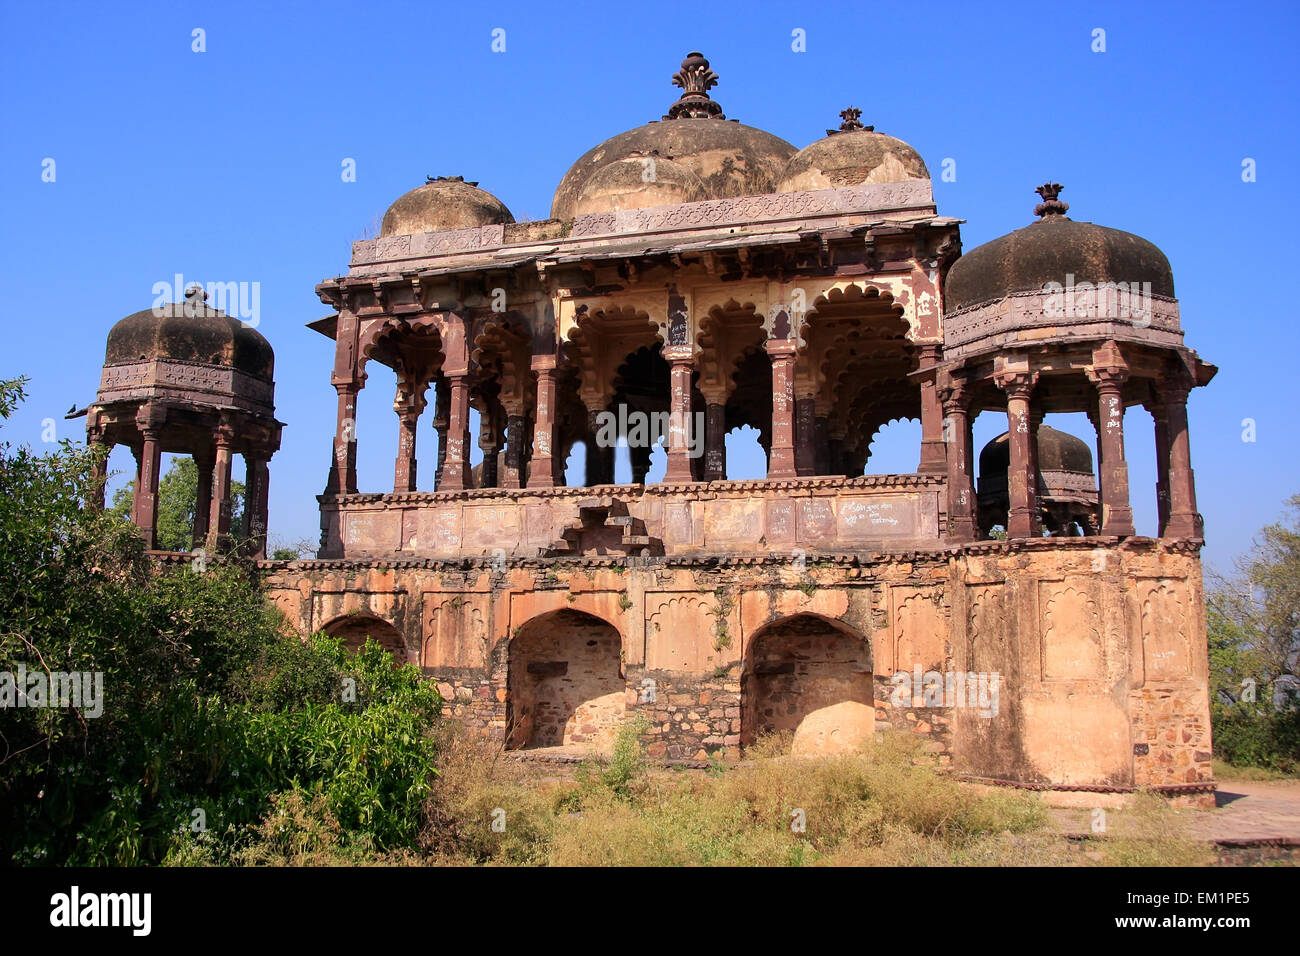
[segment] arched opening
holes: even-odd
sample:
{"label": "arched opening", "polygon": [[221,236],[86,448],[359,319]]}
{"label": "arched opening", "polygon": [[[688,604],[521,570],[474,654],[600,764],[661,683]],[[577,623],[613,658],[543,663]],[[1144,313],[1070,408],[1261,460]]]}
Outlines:
{"label": "arched opening", "polygon": [[391,623],[367,614],[350,614],[334,619],[322,628],[323,632],[329,636],[340,640],[348,651],[355,654],[361,650],[367,638],[371,637],[385,650],[389,652],[397,663],[405,663],[407,659],[405,642],[400,632]]}
{"label": "arched opening", "polygon": [[564,473],[564,484],[568,487],[580,487],[589,485],[587,464],[588,460],[587,440],[583,439],[574,442],[570,447],[563,467]]}
{"label": "arched opening", "polygon": [[666,456],[660,444],[661,435],[666,428],[669,409],[669,366],[662,356],[662,343],[656,342],[628,353],[616,372],[613,398],[610,407],[627,421],[628,426],[621,436],[628,449],[632,483],[648,484],[662,480],[666,467]]}
{"label": "arched opening", "polygon": [[749,425],[734,428],[725,436],[726,455],[726,480],[761,480],[766,477],[768,464],[766,452],[761,443],[761,434],[757,428]]}
{"label": "arched opening", "polygon": [[[735,385],[728,397],[724,414],[728,442],[727,451],[726,475],[730,481],[750,477],[759,479],[766,478],[771,445],[772,411],[772,375],[770,358],[761,346],[751,346],[735,361],[733,377]],[[757,460],[747,460],[745,447],[738,449],[742,459],[732,462],[730,437],[738,430],[753,431],[758,447]],[[754,453],[751,445],[749,454]]]}
{"label": "arched opening", "polygon": [[[813,467],[828,474],[855,476],[865,474],[869,455],[879,455],[879,446],[872,448],[874,437],[891,421],[921,418],[921,388],[909,375],[915,368],[914,350],[902,308],[889,293],[870,287],[849,286],[816,298],[801,333],[804,342],[796,372],[796,387],[815,393],[814,414],[823,417],[825,426],[819,426]],[[874,461],[869,473],[914,473],[921,442],[918,431],[903,462]]]}
{"label": "arched opening", "polygon": [[793,733],[793,754],[843,753],[857,749],[874,731],[875,714],[870,644],[866,638],[839,622],[808,614],[801,614],[768,624],[749,641],[741,685],[741,745],[748,746],[764,734],[788,732]]}
{"label": "arched opening", "polygon": [[919,418],[899,418],[881,425],[871,438],[864,474],[872,475],[895,474],[908,474],[916,471],[922,439],[922,426]]}
{"label": "arched opening", "polygon": [[566,608],[539,616],[524,624],[510,644],[508,652],[507,749],[566,747],[601,753],[610,751],[616,731],[626,712],[626,683],[621,660],[622,643],[620,633],[607,622],[591,614]]}

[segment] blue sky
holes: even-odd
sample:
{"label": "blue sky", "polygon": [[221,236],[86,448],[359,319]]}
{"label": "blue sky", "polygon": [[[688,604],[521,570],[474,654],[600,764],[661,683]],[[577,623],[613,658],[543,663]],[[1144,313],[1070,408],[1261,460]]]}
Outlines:
{"label": "blue sky", "polygon": [[[915,4],[905,18],[878,4],[715,3],[680,7],[572,3],[68,4],[9,4],[0,7],[0,188],[6,340],[0,375],[28,375],[31,397],[0,437],[40,446],[43,419],[56,419],[58,437],[83,437],[81,422],[63,423],[65,409],[94,400],[106,332],[119,317],[151,305],[153,284],[181,272],[187,280],[260,282],[262,330],[277,351],[277,414],[288,426],[271,470],[271,536],[285,541],[319,535],[315,496],[324,486],[336,401],[329,380],[332,343],[302,326],[328,312],[312,292],[317,281],[345,272],[350,248],[398,196],[431,175],[462,175],[498,195],[519,219],[547,217],[552,191],[571,162],[597,141],[662,115],[677,93],[668,79],[688,50],[703,50],[722,79],[714,94],[730,116],[803,146],[820,137],[849,103],[863,108],[863,120],[916,146],[937,178],[943,159],[955,159],[956,182],[934,182],[940,213],[961,218],[966,250],[1031,221],[1035,186],[1050,178],[1065,184],[1072,217],[1136,232],[1154,241],[1171,259],[1188,344],[1222,371],[1191,399],[1192,451],[1211,564],[1226,565],[1300,488],[1300,434],[1295,423],[1297,320],[1291,285],[1297,254],[1297,4]],[[358,422],[362,490],[390,489],[397,430],[390,373],[372,366]],[[1138,531],[1154,532],[1154,470],[1150,418],[1136,408],[1126,423]],[[883,431],[870,471],[910,471],[915,467],[920,429],[902,422]],[[422,489],[432,478],[432,430],[422,421]],[[976,425],[977,448],[1006,427],[988,413]],[[1048,422],[1091,438],[1081,415]],[[732,460],[756,469],[752,451],[737,446]],[[1256,160],[1257,182],[1241,181],[1245,158]],[[505,29],[506,52],[492,52],[492,30]],[[356,183],[340,177],[343,159],[356,160]],[[206,52],[191,51],[195,28],[206,31]],[[805,31],[806,53],[791,50],[795,29]],[[1246,417],[1256,424],[1256,442],[1241,440]],[[55,182],[41,181],[46,158],[55,160]],[[1091,51],[1097,28],[1105,30],[1105,53]],[[127,470],[131,456],[119,448],[112,467]]]}

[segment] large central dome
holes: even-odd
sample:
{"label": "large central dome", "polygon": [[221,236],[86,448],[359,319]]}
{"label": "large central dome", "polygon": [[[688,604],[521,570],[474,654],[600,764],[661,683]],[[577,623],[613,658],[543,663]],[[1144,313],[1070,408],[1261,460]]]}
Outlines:
{"label": "large central dome", "polygon": [[719,105],[709,97],[708,90],[717,84],[717,78],[700,52],[689,53],[672,82],[685,91],[661,121],[653,121],[604,141],[581,156],[564,176],[554,196],[551,218],[570,219],[579,214],[775,192],[790,157],[798,151],[792,144],[764,131],[725,119]]}

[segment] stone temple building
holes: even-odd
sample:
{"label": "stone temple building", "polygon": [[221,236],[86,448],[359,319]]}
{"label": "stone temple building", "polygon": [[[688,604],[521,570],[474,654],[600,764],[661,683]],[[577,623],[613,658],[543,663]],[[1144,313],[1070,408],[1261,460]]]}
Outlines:
{"label": "stone temple building", "polygon": [[[708,60],[692,52],[672,79],[681,92],[663,116],[592,146],[558,182],[549,219],[517,223],[501,200],[461,177],[431,179],[394,201],[376,238],[356,242],[347,271],[316,286],[331,313],[309,327],[333,341],[336,423],[316,560],[262,564],[271,599],[303,633],[322,630],[355,643],[370,634],[438,683],[451,714],[514,748],[564,754],[607,747],[625,717],[645,715],[648,753],[667,760],[733,759],[762,734],[790,732],[796,753],[842,751],[891,726],[917,735],[955,771],[970,778],[1062,792],[1155,788],[1194,799],[1212,790],[1201,544],[1189,448],[1186,396],[1216,372],[1185,345],[1169,262],[1150,241],[1069,217],[1057,183],[1042,185],[1034,222],[963,255],[958,220],[937,210],[927,165],[914,149],[843,110],[839,126],[805,148],[723,116]],[[1124,430],[1153,427],[1158,460],[1159,537],[1134,534]],[[916,470],[905,474],[866,474],[875,433],[895,419],[920,420]],[[397,443],[356,432],[357,403],[390,401],[365,389],[372,362],[396,372]],[[725,434],[745,425],[756,430],[768,464],[765,478],[729,481]],[[985,410],[1006,415],[1007,433],[983,453],[988,469],[976,494],[970,423]],[[358,488],[357,456],[394,456],[393,487]],[[1096,446],[1039,425],[1046,413],[1088,412]],[[422,418],[437,436],[437,474],[416,475]],[[657,422],[668,462],[662,482],[646,483]],[[579,443],[587,450],[583,486],[565,484],[565,460]],[[628,454],[632,483],[614,484],[616,455]]]}

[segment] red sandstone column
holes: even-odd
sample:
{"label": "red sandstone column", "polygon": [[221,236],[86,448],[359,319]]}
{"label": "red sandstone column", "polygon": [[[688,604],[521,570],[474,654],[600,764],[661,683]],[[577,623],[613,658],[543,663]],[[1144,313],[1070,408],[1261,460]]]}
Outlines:
{"label": "red sandstone column", "polygon": [[155,549],[157,545],[157,517],[159,472],[161,461],[161,446],[157,430],[145,427],[142,431],[143,442],[137,470],[135,520],[141,531],[147,549]]}
{"label": "red sandstone column", "polygon": [[245,539],[244,545],[249,555],[256,560],[264,559],[266,555],[267,525],[267,513],[269,470],[266,460],[258,456],[249,456],[245,455],[246,482],[245,513],[246,518]]}
{"label": "red sandstone column", "polygon": [[485,400],[486,407],[480,414],[479,446],[483,454],[480,488],[498,488],[498,459],[500,436],[499,406],[493,400]]}
{"label": "red sandstone column", "polygon": [[646,477],[650,467],[651,448],[640,444],[629,447],[629,456],[633,483],[644,485]]}
{"label": "red sandstone column", "polygon": [[438,490],[462,490],[472,486],[471,471],[468,456],[470,442],[469,427],[469,389],[467,376],[463,375],[448,376],[449,388],[448,419],[446,447],[441,484]]}
{"label": "red sandstone column", "polygon": [[612,442],[603,446],[598,443],[603,435],[606,440],[611,440],[612,430],[602,428],[602,420],[605,415],[605,401],[600,398],[593,398],[588,400],[587,426],[590,437],[587,443],[585,471],[585,479],[587,486],[610,484],[614,483],[614,460],[617,436],[613,435]]}
{"label": "red sandstone column", "polygon": [[726,479],[726,451],[725,394],[711,392],[706,396],[705,423],[705,452],[703,481],[720,481]]}
{"label": "red sandstone column", "polygon": [[199,548],[205,544],[210,522],[212,502],[214,457],[210,450],[207,455],[195,455],[194,459],[197,472],[197,483],[192,536],[192,547]]}
{"label": "red sandstone column", "polygon": [[796,346],[791,339],[768,339],[765,344],[772,366],[772,435],[767,478],[772,479],[797,478],[794,442],[794,385]]}
{"label": "red sandstone column", "polygon": [[[943,432],[943,420],[944,412],[934,372],[921,380],[921,413],[922,435],[920,459],[918,473],[943,474],[947,468],[947,449]],[[941,352],[939,345],[922,345],[920,349],[920,369],[932,369],[938,364]]]}
{"label": "red sandstone column", "polygon": [[435,408],[432,424],[438,439],[437,463],[435,470],[435,490],[442,490],[442,479],[446,456],[449,422],[448,411],[450,403],[450,391],[446,377],[440,377],[435,384]]}
{"label": "red sandstone column", "polygon": [[693,349],[690,345],[664,347],[662,353],[670,368],[670,413],[666,452],[667,464],[663,482],[668,483],[688,483],[694,481],[688,447],[694,425],[691,414],[691,378],[693,370]]}
{"label": "red sandstone column", "polygon": [[[1028,419],[1030,428],[1029,441],[1030,464],[1029,469],[1029,479],[1034,490],[1036,505],[1042,490],[1040,480],[1041,475],[1038,457],[1039,426],[1041,425],[1044,415],[1038,403],[1031,401],[1029,409]],[[1036,513],[1038,521],[1041,527],[1042,510],[1040,506]]]}
{"label": "red sandstone column", "polygon": [[1037,375],[1027,372],[1004,373],[996,378],[998,386],[1006,392],[1010,458],[1008,472],[1009,511],[1007,532],[1008,538],[1031,538],[1039,536],[1039,529],[1036,480],[1031,477],[1029,403]]}
{"label": "red sandstone column", "polygon": [[814,428],[815,439],[814,462],[814,474],[823,476],[832,474],[829,428],[829,419],[825,416],[816,416]]}
{"label": "red sandstone column", "polygon": [[522,487],[525,459],[524,454],[525,432],[525,420],[522,405],[507,406],[506,442],[504,472],[500,483],[502,488],[517,489]]}
{"label": "red sandstone column", "polygon": [[1124,409],[1122,391],[1128,375],[1127,369],[1119,366],[1099,366],[1090,370],[1088,374],[1097,387],[1098,399],[1098,417],[1103,464],[1099,469],[1102,521],[1101,534],[1126,536],[1135,534],[1129,495],[1127,464],[1125,460],[1123,434]]}
{"label": "red sandstone column", "polygon": [[795,398],[795,465],[797,474],[802,477],[809,477],[817,474],[815,461],[816,433],[815,399],[811,396]]}
{"label": "red sandstone column", "polygon": [[1154,423],[1154,438],[1157,472],[1156,490],[1157,494],[1158,536],[1165,536],[1170,515],[1170,438],[1168,412],[1166,406],[1160,402],[1153,402],[1147,406]]}
{"label": "red sandstone column", "polygon": [[552,355],[533,355],[531,366],[537,377],[537,392],[533,452],[527,484],[528,488],[549,488],[555,485],[554,465],[555,423],[557,387],[556,357]]}
{"label": "red sandstone column", "polygon": [[337,476],[337,490],[339,494],[357,494],[356,452],[356,407],[359,385],[355,382],[335,383],[338,396],[334,450],[335,457],[334,470]]}
{"label": "red sandstone column", "polygon": [[231,473],[233,449],[233,435],[229,426],[222,425],[216,431],[216,451],[213,484],[213,495],[210,514],[208,550],[214,552],[228,546],[232,521],[231,482]]}
{"label": "red sandstone column", "polygon": [[418,421],[425,407],[425,392],[428,384],[413,377],[399,383],[393,407],[399,418],[399,447],[395,462],[394,493],[413,492],[417,490],[417,465],[416,450]]}
{"label": "red sandstone column", "polygon": [[1167,531],[1168,537],[1203,537],[1203,523],[1197,511],[1193,472],[1190,462],[1190,448],[1186,402],[1189,390],[1184,384],[1166,386],[1164,393],[1168,417],[1169,439],[1169,476],[1170,510]]}
{"label": "red sandstone column", "polygon": [[139,445],[131,445],[130,449],[135,463],[135,472],[131,505],[130,516],[131,523],[139,527],[138,519],[140,500],[140,486],[141,456],[142,450]]}
{"label": "red sandstone column", "polygon": [[969,418],[969,393],[965,383],[957,380],[949,379],[938,393],[941,397],[944,416],[944,433],[949,446],[945,452],[948,490],[948,537],[955,541],[969,541],[977,538],[974,514],[976,500],[970,468],[971,430]]}
{"label": "red sandstone column", "polygon": [[102,433],[97,432],[89,437],[89,446],[96,454],[96,459],[91,472],[91,485],[87,502],[88,506],[93,509],[102,511],[105,506],[105,484],[107,477],[107,465],[112,446],[104,438]]}

